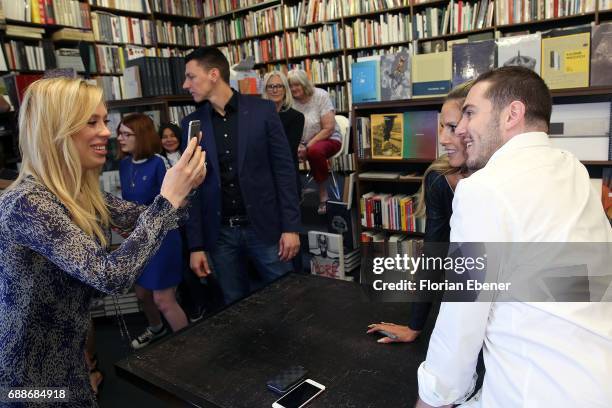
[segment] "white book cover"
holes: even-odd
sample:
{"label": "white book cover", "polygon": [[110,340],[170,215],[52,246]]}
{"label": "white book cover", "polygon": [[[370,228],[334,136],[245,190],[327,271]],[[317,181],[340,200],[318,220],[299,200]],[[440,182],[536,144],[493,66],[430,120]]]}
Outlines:
{"label": "white book cover", "polygon": [[610,102],[553,105],[549,133],[553,146],[572,152],[580,160],[604,161],[608,159],[610,119],[611,106]]}
{"label": "white book cover", "polygon": [[311,274],[339,279],[343,279],[345,275],[344,264],[344,253],[342,235],[319,231],[309,231],[308,235],[309,251],[312,256],[311,261]]}
{"label": "white book cover", "polygon": [[497,40],[498,59],[498,67],[507,66],[522,66],[530,69],[539,74],[540,74],[541,48],[541,33],[507,37],[501,38]]}

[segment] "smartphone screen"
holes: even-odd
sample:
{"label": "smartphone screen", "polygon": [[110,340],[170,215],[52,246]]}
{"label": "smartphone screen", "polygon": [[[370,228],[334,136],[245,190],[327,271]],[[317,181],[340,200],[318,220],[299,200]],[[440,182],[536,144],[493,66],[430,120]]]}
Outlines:
{"label": "smartphone screen", "polygon": [[324,387],[318,387],[307,381],[304,381],[274,403],[273,407],[282,408],[299,408],[312,399],[324,390]]}

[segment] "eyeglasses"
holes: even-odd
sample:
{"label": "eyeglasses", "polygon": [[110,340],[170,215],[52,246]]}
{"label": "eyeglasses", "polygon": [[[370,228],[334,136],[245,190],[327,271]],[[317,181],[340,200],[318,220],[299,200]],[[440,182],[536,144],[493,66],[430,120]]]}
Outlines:
{"label": "eyeglasses", "polygon": [[136,136],[135,135],[134,133],[122,132],[118,132],[118,137],[122,137],[127,138],[132,136]]}
{"label": "eyeglasses", "polygon": [[280,84],[268,84],[270,85],[266,85],[266,90],[269,91],[278,91],[282,89],[284,89],[284,85]]}

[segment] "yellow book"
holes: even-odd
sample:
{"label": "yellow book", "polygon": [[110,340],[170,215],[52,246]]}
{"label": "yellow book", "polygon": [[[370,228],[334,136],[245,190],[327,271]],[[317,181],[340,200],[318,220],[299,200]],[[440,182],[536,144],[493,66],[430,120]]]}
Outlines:
{"label": "yellow book", "polygon": [[39,0],[30,0],[30,5],[32,22],[40,24],[43,23],[41,19],[40,12]]}
{"label": "yellow book", "polygon": [[590,36],[590,32],[589,27],[581,28],[583,32],[555,30],[543,35],[542,42],[541,67],[542,77],[550,89],[561,89],[583,87],[589,87]]}
{"label": "yellow book", "polygon": [[412,59],[412,86],[413,90],[412,95],[413,98],[423,98],[440,96],[444,96],[450,91],[452,75],[452,51],[446,51],[444,52],[414,55]]}
{"label": "yellow book", "polygon": [[377,114],[371,115],[370,124],[371,122],[371,136],[372,158],[377,159],[402,159],[403,155],[403,140],[404,130],[402,113],[390,113],[388,114]]}

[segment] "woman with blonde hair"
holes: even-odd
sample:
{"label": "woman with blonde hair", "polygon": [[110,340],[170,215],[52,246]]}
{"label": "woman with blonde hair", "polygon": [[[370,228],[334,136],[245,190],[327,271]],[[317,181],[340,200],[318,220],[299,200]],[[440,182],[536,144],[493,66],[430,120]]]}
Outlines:
{"label": "woman with blonde hair", "polygon": [[[191,141],[179,163],[166,173],[160,193],[149,207],[135,205],[101,192],[99,186],[99,172],[105,162],[106,148],[110,133],[107,127],[107,113],[100,88],[78,79],[56,78],[35,81],[26,91],[19,115],[20,147],[23,159],[19,177],[0,198],[0,340],[0,387],[6,390],[10,388],[62,388],[52,395],[56,402],[61,398],[72,406],[96,406],[83,356],[85,339],[89,323],[89,304],[96,291],[113,294],[130,288],[142,269],[156,251],[166,233],[176,228],[189,192],[203,181],[206,173],[204,165],[205,156],[195,141]],[[109,252],[110,226],[134,231],[116,251]]]}
{"label": "woman with blonde hair", "polygon": [[[450,240],[450,220],[452,213],[452,202],[456,185],[463,178],[468,177],[470,173],[465,166],[467,155],[465,146],[460,137],[455,134],[455,129],[462,116],[462,105],[473,83],[469,81],[452,89],[446,97],[440,113],[439,133],[439,142],[444,146],[446,153],[431,164],[424,173],[423,182],[417,194],[417,207],[414,215],[418,217],[426,216],[425,241],[424,252],[427,257],[446,256],[445,246]],[[412,303],[409,322],[407,326],[384,322],[369,325],[367,333],[381,332],[384,336],[377,341],[381,343],[402,342],[410,342],[416,339],[424,327],[432,305],[430,302]],[[440,276],[443,271],[427,271],[429,278],[433,272]]]}
{"label": "woman with blonde hair", "polygon": [[298,148],[302,137],[305,119],[303,114],[293,108],[293,98],[289,88],[288,80],[282,72],[274,70],[265,74],[263,81],[264,92],[262,97],[275,103],[276,109],[282,122],[285,133],[288,139],[296,172],[296,183],[299,195],[301,191],[301,184],[299,176]]}

